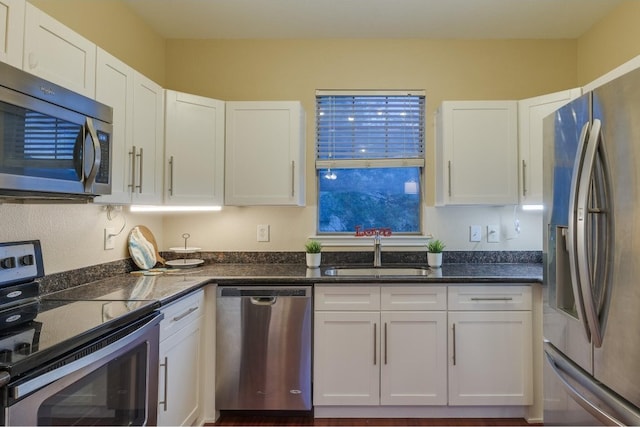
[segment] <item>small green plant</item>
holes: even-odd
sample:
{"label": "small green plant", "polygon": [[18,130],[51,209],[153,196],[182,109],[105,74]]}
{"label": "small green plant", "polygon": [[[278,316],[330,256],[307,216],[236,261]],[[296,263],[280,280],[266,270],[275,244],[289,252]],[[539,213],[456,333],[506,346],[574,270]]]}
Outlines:
{"label": "small green plant", "polygon": [[305,245],[305,249],[306,253],[321,253],[321,249],[322,247],[321,243],[315,240],[309,240]]}
{"label": "small green plant", "polygon": [[444,249],[446,245],[440,240],[435,239],[429,242],[427,245],[428,252],[433,253],[441,253]]}

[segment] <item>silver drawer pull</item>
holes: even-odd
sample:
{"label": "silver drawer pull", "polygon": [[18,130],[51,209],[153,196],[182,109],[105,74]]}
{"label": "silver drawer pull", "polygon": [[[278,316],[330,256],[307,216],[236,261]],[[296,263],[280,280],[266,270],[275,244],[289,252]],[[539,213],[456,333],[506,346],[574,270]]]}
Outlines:
{"label": "silver drawer pull", "polygon": [[198,310],[198,307],[193,307],[188,310],[180,315],[173,317],[172,321],[179,321],[195,311]]}
{"label": "silver drawer pull", "polygon": [[473,300],[471,301],[512,301],[514,297],[473,297],[469,299]]}

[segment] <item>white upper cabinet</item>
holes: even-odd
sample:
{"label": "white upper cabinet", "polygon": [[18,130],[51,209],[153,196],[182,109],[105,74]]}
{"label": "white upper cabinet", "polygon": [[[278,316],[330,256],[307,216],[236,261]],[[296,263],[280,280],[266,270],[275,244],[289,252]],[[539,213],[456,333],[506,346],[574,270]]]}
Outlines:
{"label": "white upper cabinet", "polygon": [[112,140],[112,195],[100,196],[95,199],[95,203],[124,204],[161,204],[162,200],[164,137],[164,93],[161,87],[100,48],[97,55],[97,73],[96,96],[97,100],[114,108],[114,118]]}
{"label": "white upper cabinet", "polygon": [[7,63],[17,68],[22,68],[24,34],[25,0],[0,0],[0,61]]}
{"label": "white upper cabinet", "polygon": [[24,49],[23,64],[22,68],[26,71],[69,89],[91,98],[95,96],[96,45],[27,2],[25,17]]}
{"label": "white upper cabinet", "polygon": [[294,205],[303,206],[305,202],[305,123],[304,111],[299,101],[248,101],[244,102],[227,102],[225,159],[225,205]]}
{"label": "white upper cabinet", "polygon": [[222,205],[224,188],[224,151],[225,103],[222,101],[174,91],[167,90],[165,101],[165,204],[200,205]]}
{"label": "white upper cabinet", "polygon": [[581,95],[581,90],[577,88],[518,101],[518,122],[519,144],[519,195],[521,204],[542,204],[542,187],[543,155],[542,151],[543,141],[543,119],[562,106]]}
{"label": "white upper cabinet", "polygon": [[164,93],[162,87],[139,73],[134,73],[133,128],[133,143],[131,154],[133,160],[131,184],[133,188],[132,203],[137,204],[162,204],[163,192],[164,119]]}
{"label": "white upper cabinet", "polygon": [[518,203],[518,180],[517,101],[444,101],[436,113],[436,205],[505,205]]}
{"label": "white upper cabinet", "polygon": [[113,127],[111,143],[112,152],[111,165],[112,194],[107,196],[100,196],[95,199],[96,203],[126,204],[131,202],[132,193],[131,178],[132,158],[130,153],[133,139],[133,102],[134,70],[102,49],[98,49],[97,54],[96,81],[96,100],[113,108]]}

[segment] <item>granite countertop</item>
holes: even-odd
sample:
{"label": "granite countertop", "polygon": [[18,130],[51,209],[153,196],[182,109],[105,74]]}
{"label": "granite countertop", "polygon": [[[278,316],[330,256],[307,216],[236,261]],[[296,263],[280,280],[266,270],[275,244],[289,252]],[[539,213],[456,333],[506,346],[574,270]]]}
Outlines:
{"label": "granite countertop", "polygon": [[[542,263],[459,263],[445,264],[439,269],[433,269],[428,276],[344,277],[324,275],[325,270],[331,266],[324,266],[319,269],[308,269],[302,264],[246,264],[206,264],[201,267],[186,269],[170,269],[159,275],[120,274],[56,292],[46,293],[42,298],[52,300],[153,300],[165,305],[193,291],[211,283],[220,285],[305,284],[324,283],[328,284],[351,283],[468,283],[538,283],[542,281]],[[402,266],[427,267],[424,265],[407,265]],[[371,267],[368,263],[360,267]]]}

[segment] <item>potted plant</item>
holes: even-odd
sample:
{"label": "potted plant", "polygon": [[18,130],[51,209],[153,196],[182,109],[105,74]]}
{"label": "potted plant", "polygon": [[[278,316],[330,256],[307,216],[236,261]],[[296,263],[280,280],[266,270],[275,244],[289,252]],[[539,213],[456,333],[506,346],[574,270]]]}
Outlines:
{"label": "potted plant", "polygon": [[321,261],[321,251],[322,247],[321,243],[315,240],[309,240],[305,245],[306,257],[306,261],[307,267],[312,268],[319,268]]}
{"label": "potted plant", "polygon": [[431,241],[427,245],[427,259],[429,267],[437,268],[441,267],[442,263],[442,252],[446,245],[440,240],[436,239]]}

